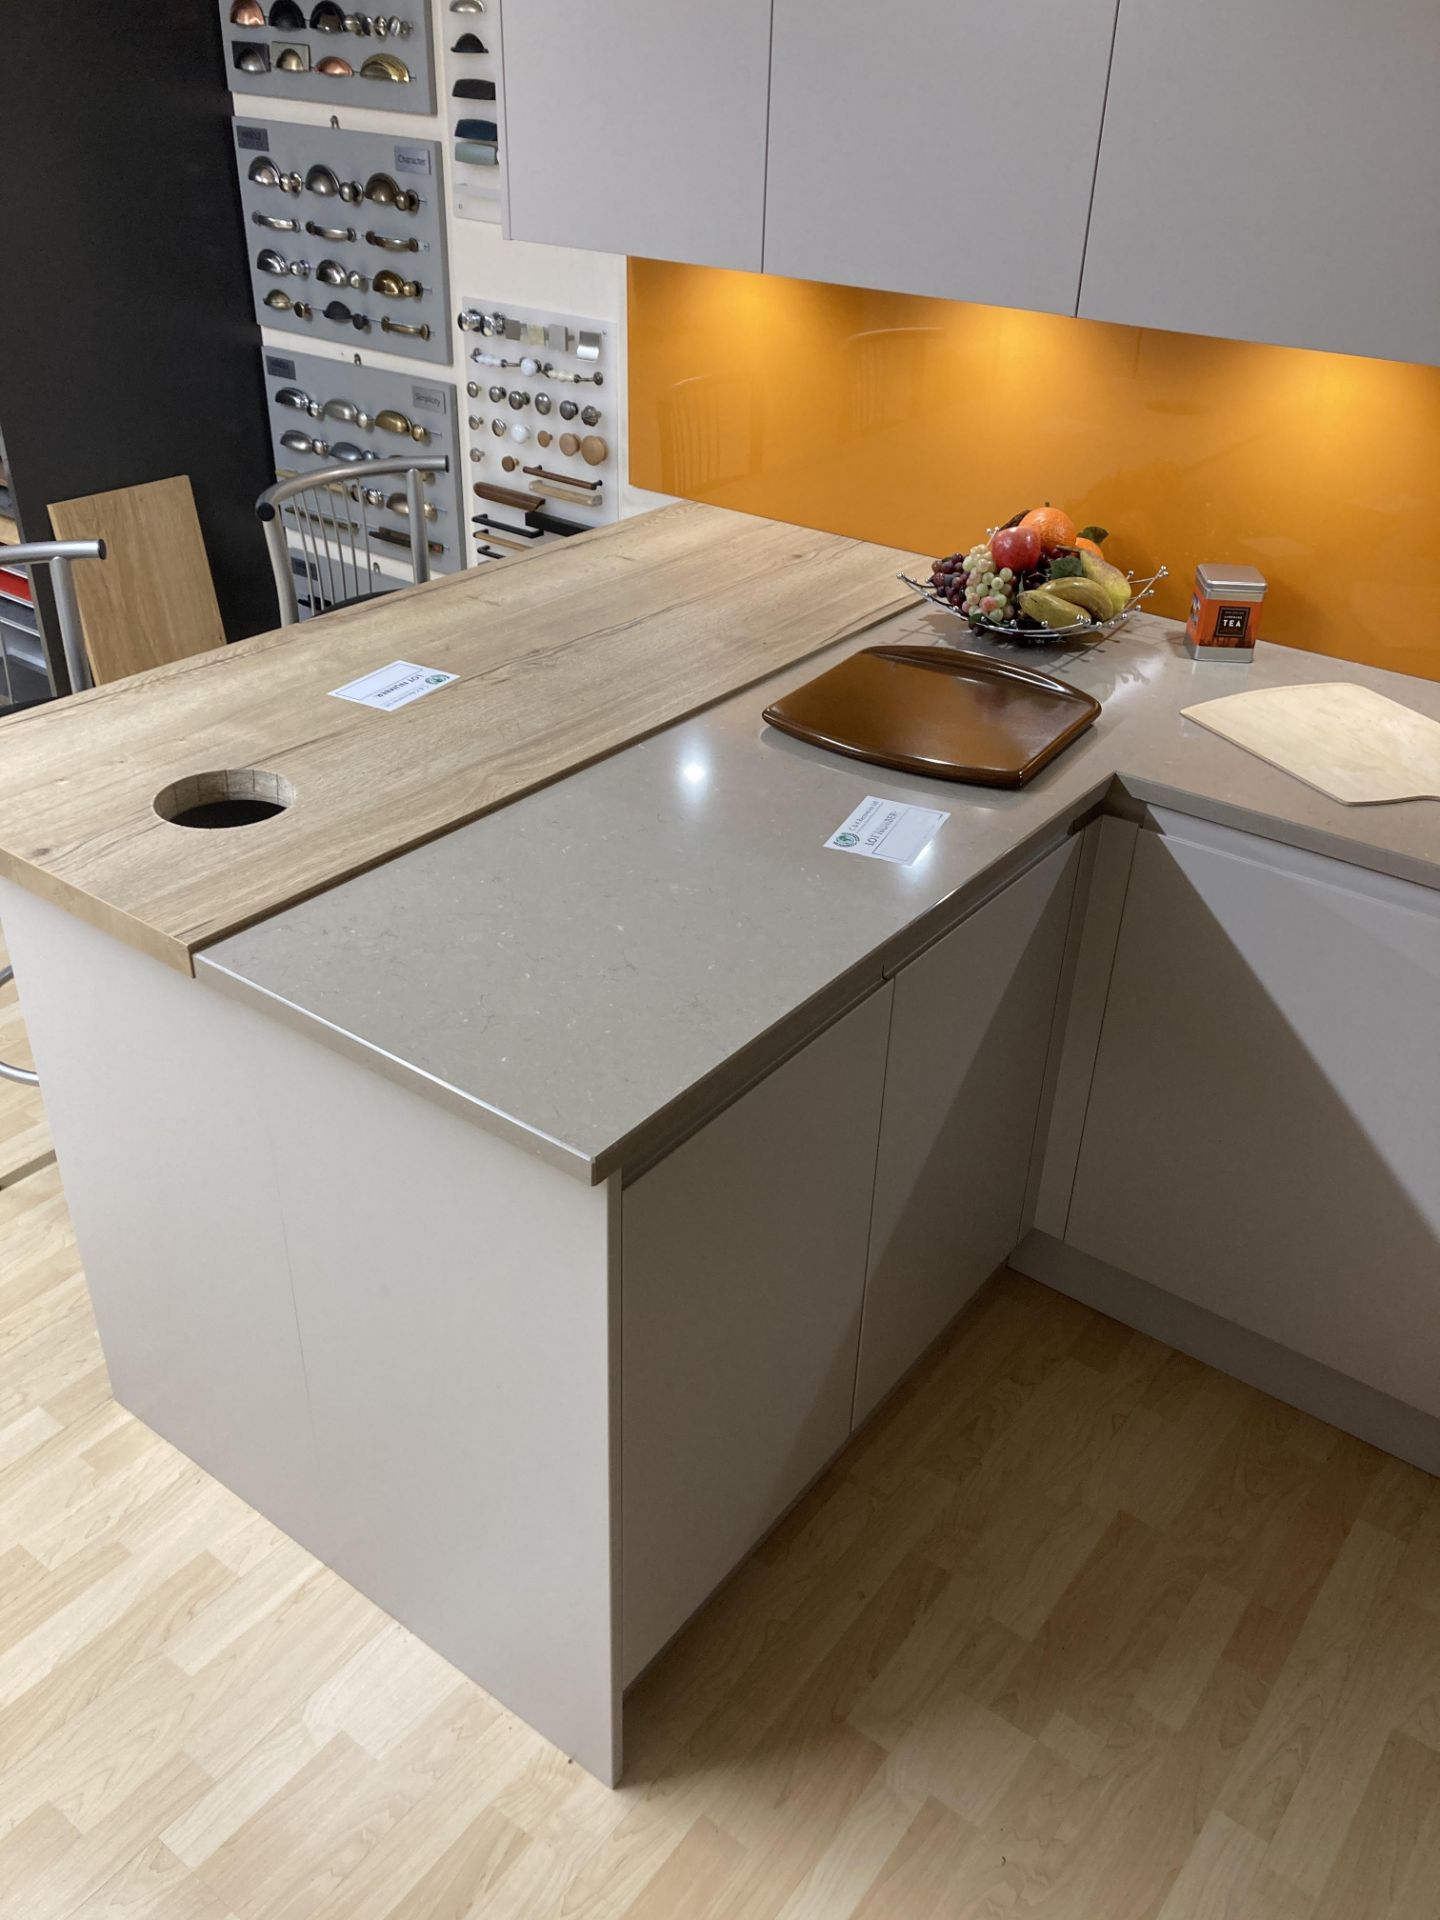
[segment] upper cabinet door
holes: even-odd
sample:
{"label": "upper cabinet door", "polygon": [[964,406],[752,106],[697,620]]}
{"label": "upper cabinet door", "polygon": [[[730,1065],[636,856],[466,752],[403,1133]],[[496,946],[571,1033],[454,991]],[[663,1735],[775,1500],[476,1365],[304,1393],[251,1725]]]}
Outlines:
{"label": "upper cabinet door", "polygon": [[503,47],[509,235],[514,238],[757,271],[761,266],[771,0],[711,0],[703,7],[678,0],[510,0],[503,14]]}
{"label": "upper cabinet door", "polygon": [[764,268],[770,273],[1068,314],[1075,313],[1117,0],[927,0],[775,0]]}
{"label": "upper cabinet door", "polygon": [[1080,304],[1082,316],[1148,326],[1424,362],[1440,360],[1440,136],[1435,93],[1440,54],[1440,6],[1430,0],[1122,0]]}

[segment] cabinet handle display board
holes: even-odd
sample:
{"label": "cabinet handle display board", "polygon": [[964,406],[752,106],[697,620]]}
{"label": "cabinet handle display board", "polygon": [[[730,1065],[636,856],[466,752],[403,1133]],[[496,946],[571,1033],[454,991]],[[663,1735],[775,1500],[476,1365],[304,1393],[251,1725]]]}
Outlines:
{"label": "cabinet handle display board", "polygon": [[[291,9],[268,0],[219,0],[227,79],[233,93],[267,95],[283,101],[310,100],[337,110],[359,107],[412,114],[432,114],[435,109],[435,73],[430,0],[396,0],[399,12],[358,15],[348,7],[307,0]],[[264,24],[247,24],[258,9]],[[371,22],[371,32],[359,32],[361,21]],[[374,29],[383,20],[384,34]]]}
{"label": "cabinet handle display board", "polygon": [[449,328],[451,323],[440,149],[437,142],[296,123],[241,120],[233,128],[256,320],[261,325],[347,346],[444,363],[451,359]]}
{"label": "cabinet handle display board", "polygon": [[[437,470],[424,487],[424,499],[437,510],[428,535],[443,550],[429,558],[432,573],[459,572],[466,564],[455,390],[453,385],[382,368],[267,348],[262,355],[266,396],[277,474],[314,471],[337,465],[337,445],[383,457],[449,455],[449,472]],[[336,522],[362,524],[379,540],[373,556],[390,551],[408,574],[408,557],[393,543],[396,534],[409,538],[409,520],[390,503],[403,500],[403,483],[393,477],[368,488],[364,458],[353,465],[354,484],[334,499]],[[291,507],[287,509],[295,567],[302,583],[306,576]],[[329,452],[306,451],[305,442],[330,448]]]}

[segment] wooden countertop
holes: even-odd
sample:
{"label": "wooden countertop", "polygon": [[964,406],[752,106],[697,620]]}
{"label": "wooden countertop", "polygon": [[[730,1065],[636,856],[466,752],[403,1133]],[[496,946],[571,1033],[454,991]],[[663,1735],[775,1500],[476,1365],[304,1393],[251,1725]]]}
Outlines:
{"label": "wooden countertop", "polygon": [[[0,873],[185,972],[198,949],[658,730],[880,619],[911,598],[895,577],[914,555],[709,507],[678,505],[410,592],[178,662],[0,722]],[[286,812],[251,826],[211,831],[174,826],[155,813],[155,795],[190,775],[250,767],[281,776],[295,792]],[[330,698],[332,690],[400,658],[460,676],[456,683],[393,713]]]}

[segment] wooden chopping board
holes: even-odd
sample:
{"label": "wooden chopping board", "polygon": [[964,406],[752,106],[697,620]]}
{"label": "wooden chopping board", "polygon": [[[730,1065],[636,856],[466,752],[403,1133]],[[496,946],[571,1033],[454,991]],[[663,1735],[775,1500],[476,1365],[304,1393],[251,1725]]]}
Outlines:
{"label": "wooden chopping board", "polygon": [[1184,715],[1343,804],[1358,805],[1422,798],[1440,798],[1440,723],[1365,687],[1347,683],[1320,683],[1236,693],[1183,709]]}

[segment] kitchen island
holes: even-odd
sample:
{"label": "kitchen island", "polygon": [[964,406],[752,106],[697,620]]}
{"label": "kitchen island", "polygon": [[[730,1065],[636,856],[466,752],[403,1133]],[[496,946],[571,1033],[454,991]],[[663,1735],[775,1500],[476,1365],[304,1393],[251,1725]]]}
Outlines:
{"label": "kitchen island", "polygon": [[[347,732],[347,808],[360,770],[363,846],[305,822],[314,720],[285,699],[246,713],[249,760],[294,787],[284,814],[208,835],[143,818],[165,775],[238,759],[200,679],[154,694],[143,752],[110,753],[100,797],[76,795],[74,770],[104,750],[86,704],[0,729],[0,898],[117,1396],[604,1779],[621,1770],[623,1692],[1005,1259],[1435,1469],[1440,1447],[1440,802],[1347,809],[1181,718],[1184,705],[1242,687],[1353,679],[1440,718],[1440,687],[1265,645],[1247,669],[1192,664],[1171,625],[1142,617],[1090,654],[1045,662],[1103,702],[1097,726],[1021,792],[950,786],[837,759],[765,728],[762,707],[850,647],[894,640],[951,642],[964,630],[891,590],[902,556],[780,529],[749,583],[730,578],[756,524],[693,507],[656,516],[692,576],[708,539],[732,545],[712,596],[746,595],[752,622],[706,624],[671,723],[617,752],[593,729],[579,757],[609,756],[474,817],[462,741],[438,768],[424,740],[457,692],[532,771],[577,685],[562,673],[524,735],[507,692],[571,634],[607,644],[596,592],[625,596],[645,522],[405,599],[403,642],[368,612],[256,644],[240,669],[262,681],[353,634],[322,692],[400,652],[463,677],[407,709],[362,715],[375,759]],[[867,793],[941,809],[950,817],[913,866],[841,856],[823,844]],[[457,596],[484,591],[486,660],[468,672],[449,654]],[[806,555],[837,589],[805,616],[778,596]],[[538,652],[506,655],[511,612],[544,609]],[[765,596],[775,596],[780,657],[733,657],[766,637]],[[257,849],[174,874],[209,839]]]}

